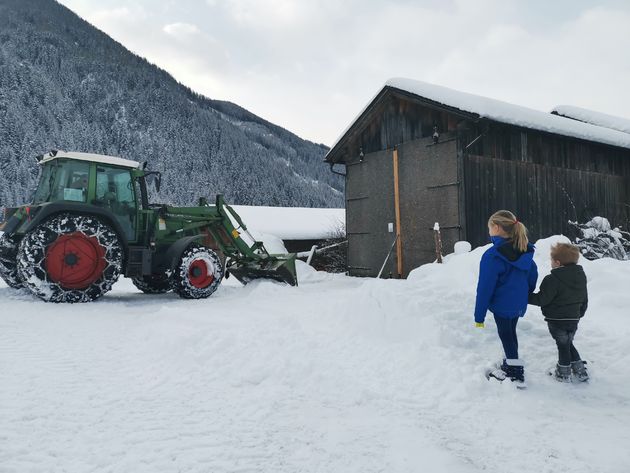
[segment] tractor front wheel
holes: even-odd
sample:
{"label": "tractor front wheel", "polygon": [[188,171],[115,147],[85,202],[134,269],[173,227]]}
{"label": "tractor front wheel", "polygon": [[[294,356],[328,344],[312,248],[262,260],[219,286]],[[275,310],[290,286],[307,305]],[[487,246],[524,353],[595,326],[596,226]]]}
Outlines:
{"label": "tractor front wheel", "polygon": [[24,237],[19,247],[17,259],[18,272],[23,283],[31,292],[44,301],[73,303],[93,301],[109,291],[120,275],[123,261],[123,253],[118,235],[107,225],[95,218],[88,216],[62,214],[45,221]]}
{"label": "tractor front wheel", "polygon": [[143,276],[140,278],[132,278],[132,281],[135,286],[143,292],[147,294],[162,294],[172,290],[172,283],[170,277],[165,274]]}
{"label": "tractor front wheel", "polygon": [[173,289],[180,297],[188,299],[197,299],[206,298],[216,291],[221,282],[224,272],[219,256],[212,250],[198,245],[194,245],[187,248],[182,255],[178,265],[173,275]]}
{"label": "tractor front wheel", "polygon": [[2,278],[8,286],[16,289],[22,287],[22,283],[18,275],[16,259],[18,246],[18,240],[12,236],[2,235],[0,238],[0,278]]}

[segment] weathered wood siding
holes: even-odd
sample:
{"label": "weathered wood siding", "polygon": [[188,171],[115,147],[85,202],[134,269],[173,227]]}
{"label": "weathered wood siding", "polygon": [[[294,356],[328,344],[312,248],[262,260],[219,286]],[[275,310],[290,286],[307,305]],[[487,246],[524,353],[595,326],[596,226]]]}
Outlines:
{"label": "weathered wood siding", "polygon": [[443,110],[433,107],[428,107],[412,101],[407,97],[397,93],[389,93],[380,101],[376,104],[375,109],[371,111],[364,128],[359,129],[348,141],[343,153],[345,162],[353,162],[357,160],[361,149],[364,154],[390,149],[403,143],[433,135],[433,128],[437,125],[440,133],[455,131],[459,118]]}
{"label": "weathered wood siding", "polygon": [[[489,216],[498,209],[512,209],[529,229],[532,240],[558,233],[574,235],[568,220],[583,222],[597,215],[604,216],[614,225],[630,226],[630,150],[581,141],[566,137],[492,123],[486,128],[484,136],[464,153],[464,170],[466,186],[466,237],[474,246],[488,242],[486,223]],[[463,148],[485,130],[481,128],[460,134]]]}

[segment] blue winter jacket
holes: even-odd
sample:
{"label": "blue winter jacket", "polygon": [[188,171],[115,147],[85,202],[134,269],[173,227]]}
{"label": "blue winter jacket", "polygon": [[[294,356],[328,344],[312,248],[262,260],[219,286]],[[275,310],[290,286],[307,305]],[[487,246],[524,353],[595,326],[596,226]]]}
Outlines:
{"label": "blue winter jacket", "polygon": [[538,274],[537,267],[533,259],[534,247],[530,242],[527,252],[521,253],[514,249],[511,242],[501,237],[495,236],[491,238],[493,246],[486,251],[481,258],[475,310],[475,322],[484,322],[488,309],[495,315],[506,318],[524,317],[527,307],[529,294],[535,290]]}

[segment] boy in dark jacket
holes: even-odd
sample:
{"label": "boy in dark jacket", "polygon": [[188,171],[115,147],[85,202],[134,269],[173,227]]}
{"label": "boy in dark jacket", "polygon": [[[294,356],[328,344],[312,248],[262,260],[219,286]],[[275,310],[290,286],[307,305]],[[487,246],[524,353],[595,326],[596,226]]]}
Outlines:
{"label": "boy in dark jacket", "polygon": [[580,254],[578,247],[565,243],[558,243],[551,248],[551,273],[543,279],[538,293],[529,294],[529,304],[540,306],[548,326],[550,333],[557,345],[559,359],[553,376],[559,381],[570,382],[572,372],[579,381],[588,381],[588,375],[585,365],[573,344],[573,340],[578,327],[579,320],[584,316],[588,305],[587,284],[586,276],[581,266],[577,264]]}

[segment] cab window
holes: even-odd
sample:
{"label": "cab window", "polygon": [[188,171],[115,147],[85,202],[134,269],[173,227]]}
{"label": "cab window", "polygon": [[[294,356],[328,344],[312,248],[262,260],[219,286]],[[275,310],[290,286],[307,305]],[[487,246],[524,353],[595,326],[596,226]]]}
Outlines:
{"label": "cab window", "polygon": [[89,171],[89,162],[59,160],[54,163],[49,164],[44,167],[40,180],[40,183],[34,197],[34,203],[50,202],[63,200],[67,201],[86,202],[87,198]]}
{"label": "cab window", "polygon": [[135,188],[129,169],[116,168],[99,165],[97,166],[96,181],[95,204],[109,208],[119,223],[127,238],[132,242],[135,238],[135,231],[137,212],[135,193]]}

